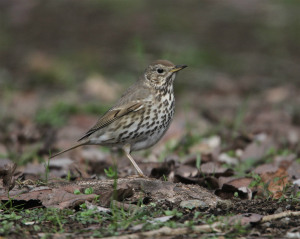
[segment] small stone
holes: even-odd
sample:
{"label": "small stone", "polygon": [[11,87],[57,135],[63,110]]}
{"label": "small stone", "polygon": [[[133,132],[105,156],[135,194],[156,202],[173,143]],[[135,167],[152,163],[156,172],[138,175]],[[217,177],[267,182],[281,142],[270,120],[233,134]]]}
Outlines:
{"label": "small stone", "polygon": [[202,201],[198,200],[189,200],[187,201],[183,201],[180,203],[180,207],[184,208],[188,208],[191,209],[196,207],[203,208],[208,207],[208,205]]}
{"label": "small stone", "polygon": [[237,165],[239,163],[238,159],[230,156],[225,153],[221,153],[219,156],[218,161],[224,163],[230,164],[233,165]]}
{"label": "small stone", "polygon": [[280,220],[280,222],[282,222],[284,224],[288,224],[288,223],[290,220],[291,219],[287,217]]}
{"label": "small stone", "polygon": [[271,226],[271,223],[270,222],[266,222],[262,224],[262,228],[263,227],[267,228]]}
{"label": "small stone", "polygon": [[232,206],[232,202],[228,200],[221,200],[217,202],[217,206],[218,208],[227,209],[231,207]]}
{"label": "small stone", "polygon": [[254,228],[250,233],[250,235],[256,237],[258,237],[262,234],[260,232],[255,230]]}
{"label": "small stone", "polygon": [[287,205],[286,208],[288,211],[291,207],[291,205]]}
{"label": "small stone", "polygon": [[289,232],[287,232],[286,237],[287,238],[300,238],[300,232],[293,233]]}
{"label": "small stone", "polygon": [[275,214],[277,214],[283,212],[283,210],[280,206],[274,213]]}

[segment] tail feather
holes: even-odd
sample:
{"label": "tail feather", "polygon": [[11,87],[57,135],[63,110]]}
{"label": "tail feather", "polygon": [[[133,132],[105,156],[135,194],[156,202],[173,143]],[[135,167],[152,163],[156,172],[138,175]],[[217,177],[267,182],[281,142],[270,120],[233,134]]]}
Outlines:
{"label": "tail feather", "polygon": [[67,149],[62,151],[55,154],[48,158],[50,159],[66,152],[76,148],[80,146],[87,144],[85,143],[80,143],[75,145],[74,145]]}

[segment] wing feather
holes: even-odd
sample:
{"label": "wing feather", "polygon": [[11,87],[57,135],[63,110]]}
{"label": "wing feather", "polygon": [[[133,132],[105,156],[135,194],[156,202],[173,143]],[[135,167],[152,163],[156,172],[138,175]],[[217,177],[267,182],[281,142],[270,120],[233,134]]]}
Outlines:
{"label": "wing feather", "polygon": [[142,109],[143,105],[143,103],[141,102],[132,102],[131,104],[125,105],[123,109],[113,109],[109,111],[99,119],[95,126],[90,129],[85,135],[78,140],[79,141],[80,141],[85,138],[86,138],[98,130],[105,127],[113,122],[118,119],[130,113],[131,112],[136,111]]}
{"label": "wing feather", "polygon": [[98,130],[103,128],[110,124],[116,120],[134,111],[137,111],[143,108],[143,100],[150,96],[150,91],[148,87],[143,84],[144,80],[142,76],[139,81],[138,81],[128,89],[124,93],[114,106],[99,119],[95,126],[90,129],[85,135],[78,140],[79,141],[88,137],[92,134]]}

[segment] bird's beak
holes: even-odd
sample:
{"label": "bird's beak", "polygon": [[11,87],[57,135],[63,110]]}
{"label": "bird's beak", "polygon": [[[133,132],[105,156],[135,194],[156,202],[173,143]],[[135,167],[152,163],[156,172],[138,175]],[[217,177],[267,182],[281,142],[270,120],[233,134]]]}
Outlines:
{"label": "bird's beak", "polygon": [[169,72],[176,72],[181,70],[187,67],[187,65],[177,65]]}

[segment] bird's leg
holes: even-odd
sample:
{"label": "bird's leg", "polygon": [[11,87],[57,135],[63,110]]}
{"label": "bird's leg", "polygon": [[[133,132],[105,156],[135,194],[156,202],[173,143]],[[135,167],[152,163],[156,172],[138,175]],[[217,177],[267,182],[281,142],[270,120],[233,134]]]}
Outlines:
{"label": "bird's leg", "polygon": [[146,177],[143,173],[142,171],[138,166],[130,154],[130,145],[126,144],[125,146],[124,144],[123,150],[126,155],[129,159],[132,164],[138,173],[140,177],[142,177],[146,178]]}

